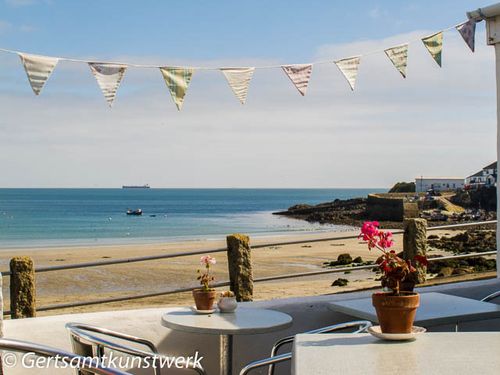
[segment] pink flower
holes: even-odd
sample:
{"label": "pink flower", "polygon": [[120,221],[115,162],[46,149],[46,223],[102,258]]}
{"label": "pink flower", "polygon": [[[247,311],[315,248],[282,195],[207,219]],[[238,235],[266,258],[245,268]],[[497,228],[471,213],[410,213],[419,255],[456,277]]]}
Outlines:
{"label": "pink flower", "polygon": [[363,240],[368,242],[368,248],[370,249],[374,248],[377,244],[377,241],[375,237],[378,236],[379,232],[378,228],[379,224],[379,222],[375,221],[371,222],[367,221],[368,222],[364,222],[362,228],[361,227],[361,232],[358,238],[362,238]]}
{"label": "pink flower", "polygon": [[367,239],[375,236],[378,234],[379,230],[378,231],[379,222],[375,221],[371,222],[368,221],[363,223],[363,225],[361,229],[361,234],[363,237],[363,239],[367,240]]}
{"label": "pink flower", "polygon": [[379,234],[378,232],[379,239],[377,243],[378,245],[379,246],[384,249],[387,249],[393,246],[394,245],[394,241],[392,239],[392,232],[388,231],[387,232],[379,231]]}
{"label": "pink flower", "polygon": [[207,266],[211,264],[214,265],[216,264],[216,259],[208,255],[207,255],[200,257],[200,264],[204,266]]}

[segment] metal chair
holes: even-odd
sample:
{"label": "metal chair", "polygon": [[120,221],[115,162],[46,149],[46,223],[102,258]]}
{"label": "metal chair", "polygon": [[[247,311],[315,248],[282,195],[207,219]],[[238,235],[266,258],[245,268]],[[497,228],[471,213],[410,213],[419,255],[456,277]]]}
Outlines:
{"label": "metal chair", "polygon": [[482,299],[480,300],[484,302],[489,302],[494,299],[500,297],[500,291],[497,291],[488,295]]}
{"label": "metal chair", "polygon": [[89,370],[91,373],[101,375],[131,375],[129,373],[114,369],[105,367],[99,364],[99,362],[94,359],[77,355],[66,351],[34,343],[19,340],[4,338],[0,338],[0,349],[2,350],[26,353],[32,353],[42,357],[53,358],[56,360],[69,366],[77,364],[83,369]]}
{"label": "metal chair", "polygon": [[[240,372],[240,375],[244,375],[253,370],[260,367],[269,366],[268,374],[273,375],[275,364],[289,360],[293,357],[291,352],[278,355],[277,352],[283,345],[293,342],[295,336],[288,336],[277,341],[272,348],[270,357],[252,362],[243,367]],[[367,329],[372,326],[372,323],[368,321],[353,321],[324,327],[303,333],[306,334],[316,334],[329,333],[353,327],[359,327],[352,334],[366,332]]]}
{"label": "metal chair", "polygon": [[[71,341],[74,352],[81,355],[103,357],[105,349],[122,353],[135,357],[153,359],[152,367],[155,375],[161,375],[161,371],[159,364],[161,358],[166,359],[170,357],[159,354],[158,350],[152,342],[143,338],[133,336],[103,328],[79,323],[67,323],[66,326],[70,334]],[[109,337],[115,338],[137,344],[145,347],[149,350],[142,350],[115,342],[107,340],[98,336],[91,334],[95,333]],[[188,370],[193,370],[202,375],[207,375],[203,367],[191,366],[186,368]],[[78,375],[86,375],[86,373],[79,372]]]}

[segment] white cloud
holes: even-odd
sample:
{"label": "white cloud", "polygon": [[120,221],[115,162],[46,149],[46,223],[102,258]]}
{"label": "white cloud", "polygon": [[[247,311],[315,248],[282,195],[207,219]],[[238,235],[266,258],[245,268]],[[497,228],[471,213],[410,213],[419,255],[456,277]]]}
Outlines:
{"label": "white cloud", "polygon": [[369,17],[373,19],[378,19],[388,17],[389,13],[387,10],[384,10],[377,6],[377,7],[371,9],[368,13]]}
{"label": "white cloud", "polygon": [[24,24],[18,27],[21,32],[28,33],[33,32],[37,30],[37,28],[31,25]]}
{"label": "white cloud", "polygon": [[[178,113],[157,69],[128,69],[112,111],[108,109],[94,79],[85,64],[61,62],[39,98],[34,96],[16,56],[0,56],[0,140],[1,186],[119,186],[128,181],[147,181],[154,186],[181,187],[339,187],[388,186],[397,181],[411,179],[418,175],[466,175],[494,159],[496,122],[493,50],[484,45],[484,31],[477,35],[477,52],[472,55],[458,34],[448,31],[444,39],[443,68],[439,69],[420,42],[410,44],[408,77],[405,81],[382,52],[362,57],[356,92],[351,92],[342,76],[333,64],[315,65],[307,96],[302,98],[280,69],[258,70],[251,81],[247,105],[241,106],[227,85],[221,73],[216,71],[199,71],[195,73],[182,112]],[[381,49],[426,35],[428,31],[424,30],[381,40],[368,40],[320,47],[314,59],[329,60]],[[177,61],[164,56],[148,57],[114,56],[112,60],[213,66],[232,65],[248,65],[250,61]],[[269,65],[277,62],[262,60],[250,64]]]}

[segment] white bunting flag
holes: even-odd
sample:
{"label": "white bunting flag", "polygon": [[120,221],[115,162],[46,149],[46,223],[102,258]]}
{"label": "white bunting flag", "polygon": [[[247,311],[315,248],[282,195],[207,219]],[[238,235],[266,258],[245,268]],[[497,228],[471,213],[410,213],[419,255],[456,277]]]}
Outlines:
{"label": "white bunting flag", "polygon": [[429,52],[433,58],[440,67],[442,66],[442,50],[443,36],[443,32],[439,32],[433,35],[423,38],[422,41]]}
{"label": "white bunting flag", "polygon": [[360,62],[360,56],[355,56],[357,57],[353,57],[335,61],[336,65],[343,74],[350,86],[353,91],[355,86],[359,66]]}
{"label": "white bunting flag", "polygon": [[98,84],[102,91],[109,106],[112,107],[118,88],[126,70],[126,66],[122,65],[113,64],[107,63],[88,63],[91,70],[96,79]]}
{"label": "white bunting flag", "polygon": [[283,65],[282,68],[286,74],[290,79],[297,89],[302,96],[305,95],[312,72],[313,64],[301,64],[299,65]]}
{"label": "white bunting flag", "polygon": [[245,104],[246,99],[248,91],[249,84],[253,75],[255,68],[251,67],[246,68],[219,68],[224,75],[227,81],[237,98],[240,100],[241,104]]}
{"label": "white bunting flag", "polygon": [[471,50],[473,53],[475,49],[475,36],[476,22],[471,19],[457,26],[456,27],[457,31],[459,32],[464,40]]}
{"label": "white bunting flag", "polygon": [[409,46],[407,43],[402,45],[398,46],[387,49],[384,51],[393,64],[398,70],[405,79],[406,77],[406,73],[408,54],[408,50]]}
{"label": "white bunting flag", "polygon": [[59,60],[58,58],[52,57],[43,56],[20,53],[19,52],[19,56],[23,64],[29,81],[33,91],[37,95],[39,95],[45,83],[48,79],[56,66]]}

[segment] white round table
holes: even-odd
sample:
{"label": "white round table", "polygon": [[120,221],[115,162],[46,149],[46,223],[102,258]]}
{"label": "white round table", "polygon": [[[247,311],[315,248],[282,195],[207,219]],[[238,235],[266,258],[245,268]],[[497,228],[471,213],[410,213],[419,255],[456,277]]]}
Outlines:
{"label": "white round table", "polygon": [[189,308],[176,308],[168,310],[162,317],[162,325],[168,328],[175,330],[193,333],[219,335],[221,356],[220,361],[220,373],[223,375],[230,374],[232,369],[233,335],[257,334],[275,331],[287,328],[292,325],[292,317],[284,313],[272,310],[253,308],[244,308],[240,307],[233,313],[222,313],[216,312],[210,315],[198,314],[194,312]]}

